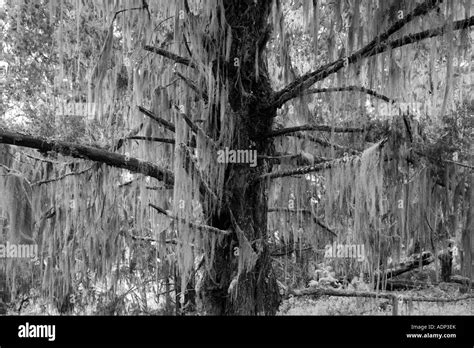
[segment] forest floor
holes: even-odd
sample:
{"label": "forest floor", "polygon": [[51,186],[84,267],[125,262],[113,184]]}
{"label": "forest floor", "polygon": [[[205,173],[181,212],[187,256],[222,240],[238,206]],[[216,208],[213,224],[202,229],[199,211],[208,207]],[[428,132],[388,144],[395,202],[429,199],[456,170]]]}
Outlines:
{"label": "forest floor", "polygon": [[[280,307],[279,315],[363,315],[392,315],[392,306],[391,301],[384,299],[356,298],[323,296],[316,300],[308,297],[292,298],[285,300]],[[399,315],[474,315],[474,300],[471,299],[452,303],[414,302],[412,308],[405,303],[399,307]],[[405,291],[399,293],[405,296],[417,296],[421,295],[430,296],[426,291]]]}
{"label": "forest floor", "polygon": [[[326,315],[330,316],[339,315],[393,315],[392,299],[380,298],[324,296],[317,297],[313,296],[299,296],[295,297],[291,296],[284,300],[280,306],[278,315]],[[420,269],[416,269],[403,274],[393,279],[404,281],[415,281],[422,285],[415,289],[392,291],[382,291],[386,293],[390,293],[402,298],[426,297],[444,299],[454,299],[474,294],[473,288],[468,289],[456,283],[439,282],[436,266],[432,264]],[[404,301],[398,303],[398,315],[474,315],[474,298],[453,302],[430,302]],[[340,290],[354,290],[366,292],[372,292],[373,286],[364,282],[358,282],[356,288],[350,286]],[[307,286],[318,285],[318,282],[310,281]]]}
{"label": "forest floor", "polygon": [[[381,298],[347,297],[326,296],[324,295],[316,299],[310,296],[292,297],[284,300],[280,306],[278,315],[393,315],[393,311],[392,300]],[[413,301],[411,304],[407,301],[399,302],[398,309],[398,315],[474,315],[474,297],[456,302],[419,302]],[[418,297],[427,297],[444,299],[460,297],[474,293],[472,289],[467,293],[460,293],[458,287],[454,286],[442,286],[434,285],[424,289],[397,291],[390,292],[403,298]]]}

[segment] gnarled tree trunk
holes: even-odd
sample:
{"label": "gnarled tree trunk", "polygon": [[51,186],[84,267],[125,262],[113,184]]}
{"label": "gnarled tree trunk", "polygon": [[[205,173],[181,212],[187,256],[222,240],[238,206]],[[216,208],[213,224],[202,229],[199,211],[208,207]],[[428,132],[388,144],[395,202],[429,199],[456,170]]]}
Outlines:
{"label": "gnarled tree trunk", "polygon": [[[209,314],[275,314],[279,304],[279,293],[275,275],[272,270],[270,254],[266,241],[267,231],[267,211],[266,182],[255,179],[266,170],[265,166],[252,167],[247,164],[234,164],[226,174],[225,203],[220,217],[215,218],[215,227],[226,228],[229,223],[235,225],[238,234],[242,232],[245,238],[236,236],[228,237],[222,247],[217,250],[212,270],[205,280],[203,299],[205,312]],[[257,4],[253,1],[225,1],[225,17],[232,29],[233,42],[231,52],[231,65],[226,68],[231,87],[229,95],[230,105],[237,120],[234,138],[235,148],[256,150],[258,154],[268,154],[272,144],[263,135],[270,131],[276,109],[264,111],[262,106],[269,100],[272,93],[266,67],[262,58],[262,53],[270,33],[267,21],[271,8],[271,1],[264,1]],[[252,271],[243,273],[238,277],[238,255],[239,242],[245,239],[249,242],[258,258]],[[232,281],[238,278],[237,284],[231,286]],[[255,62],[258,59],[258,76]]]}

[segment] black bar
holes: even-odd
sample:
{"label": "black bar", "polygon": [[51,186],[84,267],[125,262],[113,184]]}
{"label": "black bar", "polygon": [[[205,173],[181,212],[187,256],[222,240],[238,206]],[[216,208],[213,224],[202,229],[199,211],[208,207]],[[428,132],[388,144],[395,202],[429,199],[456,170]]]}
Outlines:
{"label": "black bar", "polygon": [[[391,316],[327,317],[278,316],[274,317],[224,317],[182,316],[168,317],[134,316],[125,317],[89,316],[63,316],[59,317],[47,316],[5,316],[0,318],[0,347],[27,346],[92,345],[127,345],[131,347],[156,344],[160,346],[173,345],[185,345],[200,346],[237,344],[254,345],[283,345],[291,347],[298,345],[332,344],[341,345],[374,345],[383,346],[396,344],[426,346],[446,345],[450,347],[462,346],[473,347],[474,339],[474,321],[472,316],[407,316],[395,317]],[[47,338],[19,338],[19,326],[27,323],[37,325],[55,325],[55,340],[50,342]],[[427,336],[434,334],[456,334],[455,338]],[[406,334],[420,334],[426,337],[416,338],[409,338]]]}

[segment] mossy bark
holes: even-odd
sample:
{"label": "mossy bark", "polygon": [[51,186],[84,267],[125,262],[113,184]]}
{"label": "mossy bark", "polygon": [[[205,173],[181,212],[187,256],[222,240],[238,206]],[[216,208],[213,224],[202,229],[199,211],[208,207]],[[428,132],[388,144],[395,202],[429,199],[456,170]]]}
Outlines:
{"label": "mossy bark", "polygon": [[[230,164],[226,174],[226,183],[223,208],[214,220],[214,226],[223,229],[232,226],[232,230],[239,229],[251,245],[258,258],[252,271],[242,273],[238,276],[238,257],[236,253],[239,243],[236,235],[229,236],[218,249],[210,272],[205,275],[203,287],[203,308],[207,314],[228,315],[250,315],[261,314],[272,315],[276,313],[280,300],[275,274],[272,269],[270,253],[267,244],[267,208],[266,181],[255,180],[270,169],[259,161],[257,166],[253,167],[248,164]],[[233,113],[237,119],[234,137],[234,148],[243,150],[248,149],[256,150],[258,155],[271,153],[271,141],[263,136],[270,131],[276,110],[265,108],[273,92],[271,88],[263,55],[266,42],[269,36],[267,21],[271,8],[271,1],[225,1],[225,18],[232,28],[231,66],[226,67],[221,73],[226,75],[230,83],[229,102]],[[233,279],[238,279],[236,287],[230,292],[229,287]]]}

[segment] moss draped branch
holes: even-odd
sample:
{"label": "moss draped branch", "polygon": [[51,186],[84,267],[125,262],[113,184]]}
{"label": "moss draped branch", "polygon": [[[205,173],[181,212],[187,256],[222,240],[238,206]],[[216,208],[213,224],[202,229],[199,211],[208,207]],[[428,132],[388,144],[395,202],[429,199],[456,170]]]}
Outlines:
{"label": "moss draped branch", "polygon": [[123,155],[89,146],[37,137],[14,132],[0,128],[0,143],[36,149],[45,152],[52,151],[61,154],[65,156],[69,156],[106,164],[111,166],[128,170],[135,173],[140,173],[158,179],[168,185],[174,185],[174,174],[170,171],[160,167],[152,163]]}
{"label": "moss draped branch", "polygon": [[[333,62],[326,64],[314,71],[301,76],[281,90],[275,93],[269,106],[279,108],[286,102],[305,92],[308,88],[316,82],[321,80],[335,73],[348,64],[352,64],[359,61],[364,58],[380,53],[390,48],[385,42],[389,37],[415,18],[419,16],[424,15],[441,3],[439,0],[428,0],[419,5],[410,13],[402,19],[397,21],[385,32],[377,36],[369,43],[350,56],[341,58]],[[421,37],[413,41],[408,40],[404,45],[424,39]],[[438,32],[434,36],[442,34]],[[435,32],[440,29],[433,29]],[[381,46],[381,43],[385,43],[385,45]]]}
{"label": "moss draped branch", "polygon": [[266,137],[275,137],[292,133],[303,131],[317,131],[330,132],[332,131],[338,133],[352,133],[363,132],[367,129],[355,127],[333,127],[326,125],[302,125],[300,126],[296,126],[292,127],[284,128],[270,132]]}
{"label": "moss draped branch", "polygon": [[327,161],[314,165],[295,168],[290,170],[273,172],[264,174],[259,177],[259,179],[271,179],[291,176],[309,174],[307,173],[317,172],[331,168],[347,162],[353,160],[359,156],[356,155],[352,156],[348,156],[329,161]]}
{"label": "moss draped branch", "polygon": [[[449,30],[449,25],[427,30],[417,33],[407,35],[395,40],[378,44],[367,51],[361,52],[361,50],[346,58],[342,58],[332,63],[328,64],[313,72],[305,75],[275,94],[273,101],[269,104],[273,107],[279,107],[288,101],[294,98],[305,91],[308,87],[343,68],[346,60],[350,64],[354,63],[364,58],[370,57],[389,50],[424,40],[425,39],[442,35]],[[458,30],[465,29],[474,25],[474,15],[467,19],[456,21],[452,24],[452,30]]]}

